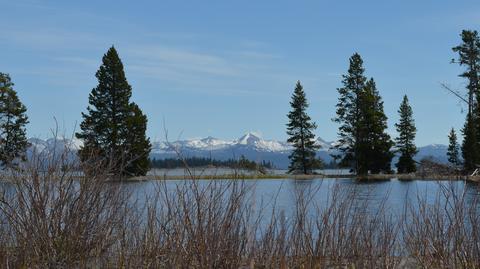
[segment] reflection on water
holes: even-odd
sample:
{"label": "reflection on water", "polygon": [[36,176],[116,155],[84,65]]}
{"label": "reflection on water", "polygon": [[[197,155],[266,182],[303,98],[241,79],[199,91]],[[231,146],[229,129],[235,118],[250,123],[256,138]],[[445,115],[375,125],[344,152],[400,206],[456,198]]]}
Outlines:
{"label": "reflection on water", "polygon": [[[419,199],[423,199],[429,203],[433,203],[437,199],[443,199],[442,193],[449,189],[454,189],[458,195],[464,191],[467,202],[477,202],[480,194],[480,188],[478,184],[461,181],[412,180],[404,181],[395,179],[380,181],[360,181],[348,178],[340,178],[336,179],[309,179],[305,180],[279,179],[245,180],[245,184],[252,187],[252,203],[263,206],[265,211],[274,204],[277,210],[283,210],[287,214],[294,210],[298,195],[302,193],[309,198],[317,205],[330,205],[333,193],[340,194],[344,197],[352,197],[357,207],[368,212],[376,212],[382,204],[390,213],[402,215],[406,204],[415,205]],[[152,197],[160,182],[153,180],[124,185],[133,192],[133,194],[137,201],[143,204],[148,197]],[[169,180],[165,182],[167,189],[173,191],[177,185],[184,184],[185,180]],[[198,180],[199,187],[205,186],[212,182],[209,180]],[[229,180],[221,180],[219,182],[228,183]]]}
{"label": "reflection on water", "polygon": [[[299,180],[289,179],[277,179],[245,180],[244,184],[251,187],[251,195],[252,203],[267,212],[275,205],[276,210],[282,210],[287,214],[292,213],[300,193],[316,205],[321,206],[327,206],[331,204],[332,196],[336,193],[353,199],[355,209],[376,212],[382,204],[391,214],[402,215],[406,204],[416,205],[419,199],[432,203],[437,199],[444,199],[443,193],[453,188],[458,195],[465,191],[466,204],[478,203],[480,196],[480,185],[472,182],[458,181],[414,180],[403,181],[396,179],[381,181],[360,181],[349,178],[338,178],[336,179],[303,179]],[[132,193],[132,199],[140,205],[145,204],[159,189],[160,181],[153,180],[140,182],[120,183],[112,184],[122,184],[124,188]],[[167,190],[173,192],[178,185],[184,184],[186,180],[168,180],[164,182]],[[0,181],[0,188],[5,194],[14,195],[14,187],[11,183]],[[204,187],[211,183],[211,180],[197,180],[199,187]],[[228,180],[215,180],[220,184],[231,182]]]}

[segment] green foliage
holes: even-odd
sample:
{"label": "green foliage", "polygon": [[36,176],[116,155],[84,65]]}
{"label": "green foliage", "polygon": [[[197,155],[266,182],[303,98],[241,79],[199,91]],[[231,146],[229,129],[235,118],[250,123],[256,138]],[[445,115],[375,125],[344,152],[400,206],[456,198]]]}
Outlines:
{"label": "green foliage", "polygon": [[457,136],[455,131],[453,127],[448,135],[449,143],[448,149],[447,152],[448,160],[454,167],[458,166],[462,163],[461,162],[459,158],[459,152],[460,150],[459,145],[457,141]]}
{"label": "green foliage", "polygon": [[352,167],[354,171],[365,170],[362,166],[362,161],[359,157],[360,144],[358,142],[360,139],[360,96],[365,87],[365,84],[367,79],[364,75],[363,61],[361,57],[358,53],[355,53],[349,60],[350,65],[347,74],[342,76],[343,87],[337,89],[339,96],[338,102],[336,106],[336,111],[337,117],[333,120],[340,124],[338,133],[339,137],[339,142],[337,148],[342,154],[340,162],[342,166]]}
{"label": "green foliage", "polygon": [[471,113],[467,114],[467,118],[463,130],[462,128],[462,133],[464,137],[462,145],[462,153],[464,169],[467,172],[475,170],[480,156],[479,151],[477,139],[477,134],[474,119]]}
{"label": "green foliage", "polygon": [[28,118],[26,114],[26,108],[20,101],[15,90],[13,88],[13,84],[8,74],[0,73],[0,164],[3,168],[16,166],[18,164],[17,160],[25,160],[25,153],[29,144],[27,140],[25,127],[28,122]]}
{"label": "green foliage", "polygon": [[458,62],[460,66],[466,65],[466,71],[459,75],[459,76],[468,80],[467,91],[468,89],[468,112],[472,113],[475,108],[479,109],[474,100],[476,96],[477,104],[480,99],[479,91],[480,89],[479,73],[480,71],[480,39],[478,35],[477,31],[463,30],[461,34],[462,43],[457,46],[452,48],[453,51],[458,53]]}
{"label": "green foliage", "polygon": [[383,109],[383,102],[376,87],[373,77],[366,84],[364,90],[359,97],[360,110],[359,129],[360,134],[359,147],[359,158],[362,163],[361,167],[365,167],[369,172],[376,174],[382,172],[387,173],[391,172],[391,161],[393,157],[393,152],[391,152],[391,148],[394,144],[390,137],[386,132],[387,128],[387,118]]}
{"label": "green foliage", "polygon": [[98,85],[91,92],[89,96],[89,105],[86,113],[82,113],[83,121],[80,126],[81,132],[77,133],[76,137],[83,140],[84,144],[78,153],[83,161],[100,162],[115,175],[144,175],[148,169],[148,156],[151,147],[149,140],[145,135],[147,120],[136,104],[130,102],[132,89],[125,76],[122,63],[115,48],[111,47],[103,57],[102,64],[96,74]]}
{"label": "green foliage", "polygon": [[290,103],[292,110],[287,115],[289,121],[287,125],[287,133],[289,137],[287,142],[292,144],[294,148],[289,157],[290,161],[289,169],[289,173],[298,173],[311,174],[318,164],[316,157],[316,152],[320,147],[315,142],[315,136],[312,132],[317,128],[316,123],[312,122],[306,111],[308,107],[306,96],[300,81],[297,81],[296,87],[292,96],[292,99]]}
{"label": "green foliage", "polygon": [[131,115],[127,119],[127,125],[129,132],[125,146],[128,162],[126,169],[126,173],[129,175],[145,175],[148,171],[150,167],[149,156],[151,149],[151,144],[149,139],[146,135],[147,123],[147,118],[135,103],[130,103]]}
{"label": "green foliage", "polygon": [[417,149],[414,143],[416,132],[416,128],[414,123],[412,107],[409,104],[408,97],[405,95],[398,111],[400,118],[399,122],[395,124],[397,132],[400,134],[396,139],[396,143],[397,149],[401,154],[398,161],[396,165],[398,173],[411,173],[416,171],[416,166],[415,162],[413,158],[417,153]]}
{"label": "green foliage", "polygon": [[391,161],[393,154],[390,150],[393,144],[390,137],[386,132],[387,126],[387,118],[383,110],[383,102],[380,96],[373,79],[368,80],[364,75],[363,61],[360,55],[356,53],[349,60],[350,64],[347,75],[343,75],[343,87],[337,89],[340,95],[336,107],[336,111],[337,117],[333,120],[340,124],[339,129],[339,143],[337,147],[342,154],[340,163],[344,166],[351,167],[358,175],[366,175],[369,171],[373,173],[390,172]]}
{"label": "green foliage", "polygon": [[464,168],[467,172],[476,169],[476,165],[480,162],[480,149],[478,143],[480,139],[480,66],[480,40],[477,31],[463,30],[461,34],[462,43],[451,50],[458,53],[457,63],[461,66],[465,66],[466,70],[458,76],[468,79],[467,89],[468,100],[466,100],[468,105],[468,111],[465,124],[462,130],[463,137],[462,150],[462,154],[464,161]]}

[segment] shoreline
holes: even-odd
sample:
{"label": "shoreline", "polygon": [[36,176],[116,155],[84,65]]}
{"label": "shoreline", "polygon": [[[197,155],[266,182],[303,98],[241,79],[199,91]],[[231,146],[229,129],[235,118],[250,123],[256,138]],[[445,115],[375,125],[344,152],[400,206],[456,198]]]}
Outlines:
{"label": "shoreline", "polygon": [[162,175],[152,175],[133,177],[126,180],[127,181],[138,181],[161,180],[187,180],[191,179],[196,180],[244,180],[258,180],[281,179],[290,179],[299,180],[303,179],[307,180],[312,179],[348,179],[346,178],[368,181],[384,181],[393,179],[404,180],[448,180],[455,181],[459,180],[473,182],[480,182],[480,176],[448,175],[427,175],[429,176],[412,174],[377,174],[365,176],[360,176],[348,174],[321,174],[303,175],[281,174],[231,174],[203,175],[171,175],[166,174]]}

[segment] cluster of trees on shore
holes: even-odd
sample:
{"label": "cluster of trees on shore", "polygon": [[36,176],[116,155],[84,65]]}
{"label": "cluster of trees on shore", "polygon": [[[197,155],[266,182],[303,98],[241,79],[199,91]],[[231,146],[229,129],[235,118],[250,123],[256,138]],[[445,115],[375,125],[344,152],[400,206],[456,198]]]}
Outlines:
{"label": "cluster of trees on shore", "polygon": [[[339,94],[334,121],[339,124],[339,142],[336,147],[341,154],[334,156],[339,162],[340,166],[348,167],[361,176],[370,173],[391,173],[391,162],[395,152],[400,154],[396,167],[398,173],[411,173],[416,171],[416,163],[413,158],[418,151],[414,143],[416,132],[412,109],[405,94],[398,110],[400,120],[395,125],[398,136],[393,141],[386,132],[387,126],[387,118],[383,110],[383,102],[373,78],[368,79],[364,74],[363,60],[359,54],[355,53],[350,59],[349,68],[342,81],[343,87],[337,89]],[[447,154],[450,164],[457,169],[462,167],[464,172],[468,173],[480,167],[480,38],[477,31],[469,30],[463,30],[461,34],[462,43],[451,49],[458,54],[458,58],[451,61],[467,69],[458,76],[467,79],[467,97],[444,86],[469,106],[464,126],[462,130],[463,138],[461,148],[458,142],[455,130],[452,128],[448,136],[449,142]],[[287,133],[290,137],[288,141],[294,145],[295,149],[290,156],[290,172],[310,173],[313,171],[312,166],[316,159],[316,151],[318,147],[313,141],[314,136],[313,132],[317,127],[307,114],[308,103],[301,85],[298,81],[291,102],[292,109],[288,116]]]}
{"label": "cluster of trees on shore", "polygon": [[[391,162],[394,155],[393,146],[401,155],[396,165],[398,172],[403,173],[415,172],[416,166],[413,158],[417,151],[414,141],[416,132],[412,109],[409,104],[407,96],[405,95],[399,109],[400,121],[395,125],[399,135],[394,142],[386,132],[387,126],[387,117],[383,110],[383,102],[373,78],[368,79],[364,74],[363,60],[359,54],[355,53],[350,59],[349,68],[342,81],[343,87],[338,88],[339,98],[336,107],[336,116],[333,120],[340,125],[338,133],[339,140],[335,148],[341,153],[333,157],[339,160],[341,166],[351,168],[356,174],[363,175],[370,173],[391,173]],[[316,155],[319,146],[315,143],[313,131],[318,127],[308,115],[306,111],[309,105],[301,84],[298,80],[290,104],[292,108],[288,115],[289,121],[287,125],[288,142],[293,143],[294,149],[290,157],[291,162],[289,172],[309,174],[314,170],[314,164],[318,162]]]}
{"label": "cluster of trees on shore", "polygon": [[[384,112],[382,98],[373,78],[367,78],[364,74],[363,58],[356,52],[350,57],[348,72],[342,76],[342,87],[337,89],[339,95],[336,107],[336,115],[333,121],[339,124],[337,150],[340,153],[334,156],[340,166],[350,168],[359,175],[365,175],[369,173],[392,173],[391,163],[396,151],[400,154],[396,167],[398,173],[411,173],[416,171],[416,163],[413,158],[417,152],[415,141],[416,130],[412,110],[407,95],[403,97],[398,112],[401,118],[395,125],[398,135],[394,140],[387,132],[387,117]],[[150,139],[146,136],[147,118],[137,104],[129,100],[133,91],[126,78],[121,61],[113,45],[102,58],[102,64],[96,74],[98,85],[91,91],[86,113],[82,113],[83,120],[76,137],[82,140],[83,144],[79,151],[79,156],[84,165],[100,165],[111,174],[121,176],[130,176],[145,175],[151,164],[149,157],[151,146]],[[463,140],[460,148],[454,128],[449,135],[448,160],[456,167],[463,166],[464,171],[469,172],[476,169],[480,161],[480,39],[476,31],[464,30],[461,35],[462,43],[452,49],[458,54],[458,59],[451,61],[467,68],[460,76],[467,80],[467,98],[451,90],[458,97],[467,104],[468,110],[465,124],[462,130]],[[29,145],[27,140],[25,126],[28,122],[25,106],[20,102],[9,75],[0,72],[0,164],[4,167],[13,167],[25,158],[25,152]],[[293,145],[294,149],[289,157],[291,161],[289,168],[289,172],[309,174],[319,167],[321,162],[316,156],[319,147],[314,140],[314,130],[318,127],[307,113],[308,103],[302,84],[298,80],[290,104],[292,108],[288,115],[287,133],[289,137],[287,141]]]}

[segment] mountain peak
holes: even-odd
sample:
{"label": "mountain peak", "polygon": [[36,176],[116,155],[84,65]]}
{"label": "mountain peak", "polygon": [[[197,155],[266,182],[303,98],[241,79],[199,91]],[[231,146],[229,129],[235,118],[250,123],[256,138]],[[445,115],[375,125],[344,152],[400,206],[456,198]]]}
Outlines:
{"label": "mountain peak", "polygon": [[257,134],[253,132],[248,132],[237,140],[238,145],[239,144],[246,145],[253,145],[257,143],[263,139]]}

